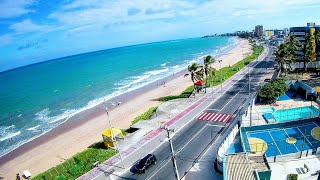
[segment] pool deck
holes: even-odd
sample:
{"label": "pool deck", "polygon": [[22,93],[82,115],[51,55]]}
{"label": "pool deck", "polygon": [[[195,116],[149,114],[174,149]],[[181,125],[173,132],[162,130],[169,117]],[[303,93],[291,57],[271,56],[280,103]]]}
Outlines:
{"label": "pool deck", "polygon": [[[258,110],[264,108],[275,108],[275,110],[288,109],[300,107],[311,106],[311,101],[309,101],[299,98],[294,99],[277,101],[276,102],[277,106],[275,106],[271,104],[255,104],[252,109],[252,113],[251,116],[252,120],[252,124],[253,126],[260,125],[265,125],[269,123],[264,119],[263,114],[265,114]],[[250,126],[250,110],[249,110],[247,115],[244,117],[242,126],[246,126],[244,127]],[[312,102],[312,106],[313,106],[320,110],[320,107],[318,103],[314,102]]]}
{"label": "pool deck", "polygon": [[[298,179],[318,180],[317,179],[318,175],[311,175],[317,172],[316,171],[320,170],[320,157],[314,156],[309,156],[311,157],[302,158],[297,160],[293,160],[282,162],[269,163],[269,165],[272,171],[271,175],[271,179],[282,180],[287,180],[287,175],[290,174],[298,174]],[[308,173],[306,167],[305,169],[305,164],[309,169]]]}

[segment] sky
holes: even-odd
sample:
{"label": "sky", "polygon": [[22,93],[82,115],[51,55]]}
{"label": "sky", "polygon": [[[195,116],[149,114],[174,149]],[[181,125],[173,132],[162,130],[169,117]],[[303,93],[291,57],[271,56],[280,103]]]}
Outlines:
{"label": "sky", "polygon": [[4,0],[0,0],[0,72],[21,66],[52,59],[110,48],[157,41],[194,37],[198,37],[209,34],[232,32],[239,30],[253,30],[255,25],[261,24],[267,29],[280,29],[295,26],[305,26],[307,22],[314,22],[320,25],[320,0],[241,0],[120,0]]}

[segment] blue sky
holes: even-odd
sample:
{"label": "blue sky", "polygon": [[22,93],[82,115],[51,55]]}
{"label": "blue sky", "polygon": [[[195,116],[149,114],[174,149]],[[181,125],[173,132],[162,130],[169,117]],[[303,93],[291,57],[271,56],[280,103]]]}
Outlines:
{"label": "blue sky", "polygon": [[296,26],[303,26],[308,22],[315,22],[320,25],[320,0],[257,0],[253,1],[225,0],[120,0],[6,0],[0,0],[0,71],[46,60],[87,52],[109,48],[155,41],[192,37],[196,37],[208,34],[231,32],[238,30],[252,30],[256,24],[262,24],[268,29]]}

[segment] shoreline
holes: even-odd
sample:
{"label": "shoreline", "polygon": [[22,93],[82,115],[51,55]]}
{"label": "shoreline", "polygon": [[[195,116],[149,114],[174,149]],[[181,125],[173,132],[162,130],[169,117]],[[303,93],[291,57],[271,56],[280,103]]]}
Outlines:
{"label": "shoreline", "polygon": [[[72,129],[79,126],[85,122],[83,118],[87,118],[88,121],[98,116],[102,115],[105,111],[101,109],[102,102],[92,107],[77,112],[72,116],[64,119],[62,123],[55,127],[33,138],[19,146],[4,154],[0,158],[0,167],[2,164],[2,158],[5,158],[9,153],[18,154],[13,151],[19,151],[18,148],[25,146],[26,150],[29,150],[31,145],[37,145],[41,144],[41,141],[37,143],[31,141],[36,141],[43,136],[57,129],[57,132],[63,132],[59,126],[64,126],[64,124]],[[152,82],[143,86],[123,93],[115,96],[107,100],[107,102],[122,102],[124,103],[128,101],[128,97],[132,98],[136,97],[142,93],[144,93],[154,89],[159,85],[164,82],[168,82],[173,80],[178,77],[190,72],[186,68],[170,75],[166,76]],[[218,58],[222,56],[229,51],[237,47],[240,43],[241,39],[237,37],[237,43],[230,46],[229,45],[219,53],[213,56],[214,58]],[[204,55],[197,58],[198,63],[201,64],[204,62],[200,61],[207,55]],[[108,107],[109,111],[110,110],[114,109],[113,105]],[[71,123],[73,123],[74,127],[71,127]]]}
{"label": "shoreline", "polygon": [[[105,110],[97,105],[97,106],[79,113],[75,115],[68,120],[42,135],[20,146],[14,150],[1,157],[0,158],[0,168],[3,168],[7,164],[12,164],[15,159],[23,162],[32,158],[29,154],[37,154],[37,152],[32,153],[31,150],[37,150],[38,152],[47,153],[37,149],[45,146],[45,149],[50,151],[48,143],[55,141],[59,138],[61,139],[70,132],[79,129],[86,131],[85,125],[91,126],[94,120],[101,124],[95,124],[96,128],[99,133],[93,132],[87,132],[87,134],[82,136],[83,137],[89,135],[96,136],[93,139],[101,140],[101,133],[100,129],[104,129],[108,127],[105,115]],[[152,94],[153,99],[158,98],[157,95],[162,94],[157,91],[157,89],[167,89],[167,87],[157,86],[162,82],[166,81],[166,85],[182,79],[184,81],[190,81],[187,83],[183,84],[183,87],[192,85],[190,78],[183,78],[183,74],[189,71],[185,69],[179,72],[150,83],[150,84],[112,98],[107,101],[120,101],[124,103],[116,108],[110,108],[112,113],[110,114],[112,120],[116,120],[115,126],[121,128],[128,128],[128,124],[131,124],[132,119],[128,118],[128,116],[135,116],[135,114],[139,114],[154,105],[151,104],[161,104],[157,101],[149,101],[149,104],[146,103],[146,105],[142,102],[143,108],[135,111],[134,108],[126,107],[131,101],[146,101],[150,100],[145,98],[139,99],[142,96],[148,96],[148,94]],[[239,42],[233,46],[225,49],[215,58],[221,58],[231,51],[238,49],[241,44],[244,40],[239,39]],[[70,157],[76,153],[63,154],[63,152],[54,152],[50,158],[56,158],[60,156],[60,161]],[[82,148],[75,147],[71,144],[69,144],[75,152],[79,152],[87,147],[88,142],[94,143],[96,141],[88,140],[84,143],[76,143],[81,144]],[[180,89],[172,89],[167,95],[175,94],[174,90],[180,93],[186,88],[179,87]],[[117,119],[128,119],[125,123],[117,122]],[[52,164],[54,167],[59,161],[55,160]],[[8,168],[11,172],[10,174],[14,175],[16,171],[12,172],[13,169]],[[27,163],[24,168],[27,169],[32,169],[28,167]],[[41,172],[34,171],[31,173],[36,174]],[[58,148],[60,151],[64,151],[64,149]],[[27,157],[21,159],[22,155]],[[102,124],[104,127],[98,127]],[[66,137],[73,139],[73,137]],[[41,169],[46,169],[47,168],[39,168]],[[88,127],[87,131],[90,131]],[[77,138],[81,140],[81,137]],[[62,142],[57,144],[63,144]],[[223,66],[225,67],[228,63]],[[130,112],[131,110],[135,113]]]}

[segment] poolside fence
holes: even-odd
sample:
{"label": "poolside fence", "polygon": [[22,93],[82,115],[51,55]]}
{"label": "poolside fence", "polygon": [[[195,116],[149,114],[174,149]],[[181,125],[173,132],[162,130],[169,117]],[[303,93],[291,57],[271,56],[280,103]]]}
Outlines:
{"label": "poolside fence", "polygon": [[276,140],[272,137],[272,141],[268,141],[260,143],[249,143],[247,140],[247,146],[243,146],[246,152],[265,153],[266,157],[267,157],[268,161],[273,162],[285,161],[309,156],[317,154],[318,156],[320,153],[320,132],[317,133],[313,132],[310,134],[299,132],[303,135],[299,136],[293,136],[294,139],[290,142],[289,138],[291,134],[288,134],[288,137],[281,139],[277,138]]}
{"label": "poolside fence", "polygon": [[262,125],[276,123],[288,121],[292,121],[320,117],[320,112],[317,108],[312,105],[308,106],[300,107],[288,109],[278,109],[270,108],[270,111],[262,112],[250,112],[250,109],[248,110],[246,115],[244,119],[243,120],[243,125],[241,126],[247,126]]}

